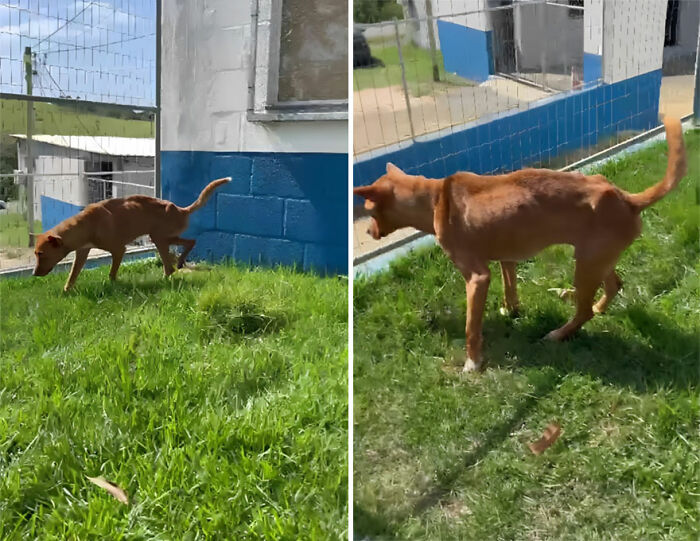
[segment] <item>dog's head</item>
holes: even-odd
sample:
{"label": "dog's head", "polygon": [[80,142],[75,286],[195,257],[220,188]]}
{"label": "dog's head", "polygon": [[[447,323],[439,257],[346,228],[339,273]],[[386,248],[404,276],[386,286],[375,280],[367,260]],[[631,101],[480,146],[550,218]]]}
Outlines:
{"label": "dog's head", "polygon": [[70,251],[65,246],[62,237],[49,233],[46,233],[35,236],[35,248],[36,264],[33,273],[34,276],[45,276],[53,269],[55,265],[65,257]]}
{"label": "dog's head", "polygon": [[406,174],[402,170],[391,163],[387,163],[385,174],[370,185],[355,188],[352,193],[365,199],[364,208],[370,212],[371,218],[368,233],[377,240],[401,228],[411,226],[416,227],[426,218],[422,198],[424,194],[420,194],[416,187],[417,178],[425,181],[424,177],[418,177]]}

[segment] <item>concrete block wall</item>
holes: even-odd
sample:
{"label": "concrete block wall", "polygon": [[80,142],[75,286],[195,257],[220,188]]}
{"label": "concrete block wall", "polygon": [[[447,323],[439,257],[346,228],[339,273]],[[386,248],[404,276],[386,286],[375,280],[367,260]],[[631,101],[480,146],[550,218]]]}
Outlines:
{"label": "concrete block wall", "polygon": [[[300,268],[347,273],[347,120],[260,122],[247,120],[247,105],[251,36],[251,3],[246,0],[204,0],[196,2],[178,2],[171,0],[162,3],[162,138],[161,149],[162,196],[179,204],[190,204],[210,180],[230,175],[234,180],[220,189],[205,207],[192,215],[189,228],[183,236],[198,240],[192,256],[214,261],[229,258],[250,263],[295,265]],[[263,22],[270,14],[260,13]]]}
{"label": "concrete block wall", "polygon": [[614,83],[656,70],[660,70],[662,66],[667,2],[656,0],[603,0],[603,75],[605,83]]}
{"label": "concrete block wall", "polygon": [[[211,179],[229,176],[234,180],[218,190],[216,196],[204,207],[191,215],[190,227],[184,236],[198,240],[191,256],[197,259],[219,260],[227,257],[246,263],[272,265],[276,264],[295,265],[306,270],[347,271],[347,155],[322,153],[171,152],[163,163],[162,176],[188,180],[177,182],[163,182],[163,197],[181,205],[190,204]],[[340,179],[332,174],[339,171],[345,172]]]}
{"label": "concrete block wall", "polygon": [[[441,178],[458,171],[469,171],[481,174],[493,174],[506,172],[548,161],[575,149],[596,145],[601,138],[628,130],[648,130],[658,124],[658,108],[661,77],[660,69],[609,85],[604,84],[578,91],[567,92],[541,101],[524,111],[513,111],[490,116],[465,125],[460,129],[427,137],[411,144],[400,144],[388,149],[382,154],[375,152],[358,158],[354,165],[354,186],[368,185],[385,173],[386,162],[390,161],[411,174],[420,174],[430,178]],[[362,202],[356,197],[355,205]]]}

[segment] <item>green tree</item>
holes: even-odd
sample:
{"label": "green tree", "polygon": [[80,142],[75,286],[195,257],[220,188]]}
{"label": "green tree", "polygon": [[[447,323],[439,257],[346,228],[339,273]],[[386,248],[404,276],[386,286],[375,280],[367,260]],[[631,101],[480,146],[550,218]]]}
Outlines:
{"label": "green tree", "polygon": [[394,18],[403,19],[403,9],[400,3],[395,0],[353,0],[354,21],[361,23],[372,23],[390,20]]}

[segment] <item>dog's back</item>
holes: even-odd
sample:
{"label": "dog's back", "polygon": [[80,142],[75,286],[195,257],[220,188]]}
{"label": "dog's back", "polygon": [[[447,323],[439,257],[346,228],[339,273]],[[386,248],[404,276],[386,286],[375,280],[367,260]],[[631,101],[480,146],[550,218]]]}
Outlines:
{"label": "dog's back", "polygon": [[188,213],[170,202],[143,195],[135,195],[125,198],[117,198],[105,200],[87,206],[82,213],[82,219],[90,223],[93,231],[92,245],[103,246],[117,244],[127,244],[142,235],[149,235],[157,237],[175,237],[184,231],[188,224]]}

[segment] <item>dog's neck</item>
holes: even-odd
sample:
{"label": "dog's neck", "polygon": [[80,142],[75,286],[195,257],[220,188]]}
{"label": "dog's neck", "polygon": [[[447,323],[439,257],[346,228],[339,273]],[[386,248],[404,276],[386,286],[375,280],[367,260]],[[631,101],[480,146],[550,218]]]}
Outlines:
{"label": "dog's neck", "polygon": [[441,179],[430,179],[420,176],[408,177],[408,184],[411,188],[413,192],[411,199],[411,207],[406,209],[406,217],[409,223],[407,225],[429,234],[435,234],[434,225],[434,217],[435,207],[438,201],[444,181]]}
{"label": "dog's neck", "polygon": [[62,222],[53,228],[52,232],[61,238],[67,250],[72,251],[81,248],[90,243],[93,232],[93,227],[79,227],[80,224],[90,219],[89,214],[84,210],[76,215]]}

